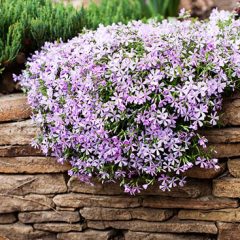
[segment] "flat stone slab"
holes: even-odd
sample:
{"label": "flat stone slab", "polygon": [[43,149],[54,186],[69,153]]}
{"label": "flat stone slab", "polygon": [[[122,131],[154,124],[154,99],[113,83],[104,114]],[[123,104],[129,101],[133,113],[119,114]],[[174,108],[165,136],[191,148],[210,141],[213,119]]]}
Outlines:
{"label": "flat stone slab", "polygon": [[213,195],[217,196],[218,197],[238,198],[240,197],[240,178],[236,178],[226,177],[225,178],[217,179],[213,180]]}
{"label": "flat stone slab", "polygon": [[13,195],[24,195],[33,193],[34,194],[44,194],[63,193],[67,191],[67,188],[63,174],[45,174],[27,175],[23,175],[17,174],[13,175],[9,174],[0,174],[0,194]]}
{"label": "flat stone slab", "polygon": [[84,208],[80,210],[80,214],[87,220],[131,220],[136,219],[148,221],[164,221],[168,219],[173,216],[173,211],[165,209],[136,208],[128,209],[107,208],[97,207],[84,207]]}
{"label": "flat stone slab", "polygon": [[57,239],[62,240],[105,240],[110,238],[111,232],[109,231],[102,231],[90,230],[86,230],[83,232],[74,232],[64,233],[60,233],[57,235]]}
{"label": "flat stone slab", "polygon": [[69,194],[64,194],[58,195],[53,198],[54,203],[58,206],[63,207],[72,207],[76,208],[89,207],[104,207],[125,208],[129,208],[140,207],[140,199],[136,198],[137,197],[125,196],[96,196],[87,194],[67,193]]}
{"label": "flat stone slab", "polygon": [[191,220],[196,220],[213,221],[232,222],[240,222],[240,209],[238,208],[236,209],[228,209],[214,210],[208,211],[210,210],[180,210],[178,214],[178,218],[186,220],[186,219]]}
{"label": "flat stone slab", "polygon": [[240,178],[240,158],[236,158],[238,159],[229,159],[227,165],[228,165],[228,169],[231,175],[237,178]]}
{"label": "flat stone slab", "polygon": [[32,122],[32,120],[27,120],[25,121],[17,122],[0,124],[0,145],[22,145],[31,144],[33,140],[36,136],[38,134],[39,130]]}
{"label": "flat stone slab", "polygon": [[17,120],[29,118],[31,114],[31,109],[27,101],[27,97],[25,95],[21,94],[11,94],[9,95],[4,95],[0,96],[0,122],[12,121]]}
{"label": "flat stone slab", "polygon": [[55,233],[64,232],[79,231],[83,231],[86,227],[86,225],[84,224],[77,223],[73,224],[63,223],[37,223],[33,225],[34,229],[39,230],[47,231],[52,232],[57,232]]}
{"label": "flat stone slab", "polygon": [[0,173],[26,173],[30,174],[39,173],[56,173],[67,172],[71,167],[69,164],[65,163],[66,164],[61,164],[57,162],[55,158],[45,157],[36,156],[34,157],[0,157]]}
{"label": "flat stone slab", "polygon": [[65,222],[72,223],[80,221],[80,217],[79,212],[75,211],[76,212],[68,211],[38,211],[36,212],[29,212],[19,213],[18,215],[19,221],[21,221],[23,223],[34,223],[53,222]]}
{"label": "flat stone slab", "polygon": [[54,206],[52,199],[50,197],[43,195],[30,194],[25,196],[10,195],[5,195],[0,194],[0,213],[22,212],[27,211],[33,211],[48,210],[53,208]]}
{"label": "flat stone slab", "polygon": [[209,210],[214,209],[233,208],[237,208],[239,205],[238,200],[234,199],[223,198],[219,198],[211,196],[206,196],[195,199],[183,198],[160,197],[154,196],[156,197],[144,197],[143,199],[142,206],[150,208],[164,208],[177,209],[175,208],[184,209],[204,209]]}
{"label": "flat stone slab", "polygon": [[194,167],[185,172],[183,175],[191,178],[202,179],[211,179],[215,178],[221,174],[226,170],[226,165],[224,162],[223,164],[219,164],[219,168],[218,169],[210,168],[212,169],[207,169],[198,167]]}
{"label": "flat stone slab", "polygon": [[236,157],[240,156],[240,143],[220,143],[216,144],[208,144],[208,148],[213,149],[217,152],[213,152],[213,157],[219,158]]}
{"label": "flat stone slab", "polygon": [[128,231],[125,235],[125,240],[209,240],[209,237],[205,236],[189,234],[187,235],[183,234],[179,234],[161,233],[152,233],[140,232],[136,232]]}
{"label": "flat stone slab", "polygon": [[209,129],[204,131],[200,131],[200,134],[204,136],[208,139],[209,143],[240,143],[240,128],[234,127],[232,128],[214,129]]}
{"label": "flat stone slab", "polygon": [[0,157],[13,157],[30,156],[43,156],[43,154],[40,149],[33,148],[31,145],[8,145],[4,146],[0,146]]}
{"label": "flat stone slab", "polygon": [[[196,198],[198,197],[211,194],[211,183],[208,181],[203,181],[189,180],[185,186],[181,187],[172,188],[171,191],[162,191],[157,184],[149,187],[149,189],[141,192],[140,195],[156,195],[160,196],[183,197]],[[93,180],[93,185],[88,184],[80,181],[77,177],[71,177],[68,183],[68,187],[69,191],[78,193],[82,193],[102,195],[123,195],[124,193],[123,189],[119,185],[119,183],[109,183],[103,184],[94,179]],[[129,196],[128,193],[124,195]]]}
{"label": "flat stone slab", "polygon": [[223,113],[220,120],[222,124],[227,125],[234,125],[239,126],[240,124],[240,99],[233,99],[231,100],[229,99],[225,101],[223,105],[223,109],[222,111]]}
{"label": "flat stone slab", "polygon": [[4,224],[13,223],[17,221],[17,217],[15,215],[11,213],[6,213],[8,214],[0,214],[0,224]]}
{"label": "flat stone slab", "polygon": [[44,237],[48,237],[50,234],[49,232],[34,230],[32,226],[19,223],[14,223],[16,224],[6,224],[0,225],[0,237],[6,237],[7,239],[14,240],[21,240],[40,239],[47,239]]}
{"label": "flat stone slab", "polygon": [[218,240],[235,240],[239,239],[240,225],[240,223],[230,223],[218,222],[217,224],[218,230],[219,228]]}
{"label": "flat stone slab", "polygon": [[134,231],[150,232],[159,233],[200,233],[213,234],[217,234],[218,231],[216,226],[215,223],[202,221],[184,221],[172,220],[165,222],[151,222],[136,220],[132,220],[134,221],[88,221],[87,224],[89,228],[97,229],[101,230],[102,229],[112,228],[119,229],[124,229]]}

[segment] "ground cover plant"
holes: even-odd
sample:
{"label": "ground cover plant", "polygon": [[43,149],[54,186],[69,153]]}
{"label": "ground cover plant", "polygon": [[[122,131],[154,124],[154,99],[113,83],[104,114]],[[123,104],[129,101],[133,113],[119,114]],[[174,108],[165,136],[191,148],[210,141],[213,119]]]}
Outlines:
{"label": "ground cover plant", "polygon": [[126,193],[135,194],[157,182],[161,190],[167,190],[185,183],[183,173],[194,166],[205,168],[217,168],[217,159],[211,158],[211,153],[205,150],[207,139],[197,133],[200,128],[213,126],[217,124],[222,103],[222,96],[227,91],[233,91],[237,86],[240,75],[239,67],[240,57],[239,47],[240,41],[240,20],[236,20],[233,14],[215,9],[208,20],[200,21],[190,19],[182,12],[179,20],[165,20],[161,23],[134,21],[127,24],[115,24],[106,27],[101,26],[95,31],[87,31],[66,43],[46,43],[42,50],[36,53],[27,64],[27,69],[17,79],[27,92],[29,101],[33,109],[33,120],[41,126],[42,132],[36,143],[46,153],[57,157],[59,162],[69,161],[73,167],[68,174],[78,176],[81,181],[91,182],[93,176],[103,182],[108,181],[120,182]]}

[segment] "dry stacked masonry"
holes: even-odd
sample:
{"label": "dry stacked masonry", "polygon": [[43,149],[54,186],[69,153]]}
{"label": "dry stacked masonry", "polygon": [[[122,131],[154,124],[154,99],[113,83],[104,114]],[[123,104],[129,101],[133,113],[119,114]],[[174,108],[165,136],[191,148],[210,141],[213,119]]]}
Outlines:
{"label": "dry stacked masonry", "polygon": [[220,158],[220,167],[217,171],[195,168],[186,173],[191,179],[185,187],[175,189],[170,192],[162,192],[156,186],[140,195],[133,197],[123,194],[121,189],[115,184],[102,185],[97,183],[93,186],[83,184],[73,177],[69,178],[66,171],[71,167],[67,165],[57,164],[54,158],[43,156],[39,150],[33,149],[30,145],[31,140],[36,134],[38,130],[28,119],[31,113],[25,97],[19,94],[0,97],[0,223],[0,239],[21,240],[33,239],[90,240],[124,239],[129,240],[149,239],[164,240],[205,240],[209,239],[228,240],[235,240],[239,238],[240,226],[240,212],[239,208],[240,184],[240,96],[237,95],[227,100],[224,106],[224,113],[222,118],[225,128],[208,130],[204,133],[209,140],[211,146],[217,149],[216,157]]}

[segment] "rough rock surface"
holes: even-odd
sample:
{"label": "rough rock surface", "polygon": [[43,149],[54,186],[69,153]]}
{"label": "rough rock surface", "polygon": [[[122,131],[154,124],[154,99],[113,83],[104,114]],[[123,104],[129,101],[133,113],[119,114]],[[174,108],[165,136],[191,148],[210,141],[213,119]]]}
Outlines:
{"label": "rough rock surface", "polygon": [[19,106],[25,97],[18,96],[11,96],[12,100],[8,103],[2,101],[0,96],[0,109],[4,109],[4,114],[0,118],[0,240],[108,240],[235,240],[239,239],[240,225],[239,201],[240,195],[240,138],[239,107],[240,95],[236,94],[227,100],[224,107],[222,122],[226,125],[222,128],[209,129],[202,131],[210,141],[208,148],[215,148],[216,152],[214,157],[220,158],[221,168],[216,171],[212,169],[207,170],[195,168],[187,172],[188,179],[187,184],[183,187],[164,192],[159,189],[158,185],[151,186],[150,190],[144,191],[139,195],[133,196],[126,195],[118,184],[109,183],[104,185],[94,180],[94,186],[80,182],[77,177],[68,177],[67,172],[70,166],[58,164],[54,158],[45,157],[39,149],[35,149],[30,146],[32,139],[38,133],[38,128],[32,124],[30,120],[21,121],[30,115],[22,110],[27,108],[27,104]]}

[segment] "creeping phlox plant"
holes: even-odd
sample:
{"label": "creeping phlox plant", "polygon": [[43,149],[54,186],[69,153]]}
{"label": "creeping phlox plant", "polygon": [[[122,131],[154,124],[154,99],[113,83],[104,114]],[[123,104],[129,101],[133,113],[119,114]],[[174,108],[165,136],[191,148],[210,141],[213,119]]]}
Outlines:
{"label": "creeping phlox plant", "polygon": [[79,176],[80,181],[91,182],[91,177],[96,177],[103,182],[110,181],[118,181],[127,193],[134,194],[156,182],[163,191],[185,183],[184,172],[197,165],[203,168],[217,168],[217,160],[211,158],[211,154],[205,150],[207,140],[196,131],[203,126],[209,127],[217,124],[222,103],[222,96],[225,91],[235,89],[240,75],[240,20],[236,20],[233,15],[227,12],[214,10],[208,21],[186,20],[165,20],[161,23],[134,21],[126,25],[116,24],[107,27],[101,26],[95,31],[87,31],[66,43],[46,43],[42,50],[34,55],[27,64],[27,69],[17,78],[28,93],[29,101],[34,111],[33,118],[41,127],[42,133],[37,142],[45,153],[56,156],[59,162],[69,161],[72,167],[68,174]]}

